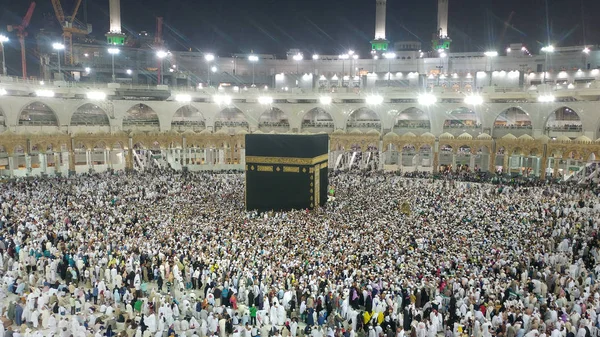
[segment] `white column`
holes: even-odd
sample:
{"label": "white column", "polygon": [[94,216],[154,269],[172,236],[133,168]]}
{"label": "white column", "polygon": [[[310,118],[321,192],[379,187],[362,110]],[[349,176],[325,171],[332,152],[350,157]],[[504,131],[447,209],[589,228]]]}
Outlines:
{"label": "white column", "polygon": [[9,168],[9,173],[12,178],[14,175],[14,171],[15,167],[14,162],[14,155],[10,155],[8,158]]}
{"label": "white column", "polygon": [[61,173],[60,157],[60,153],[54,152],[54,166],[55,174],[58,174],[60,171]]}
{"label": "white column", "polygon": [[219,149],[219,164],[225,164],[225,149]]}
{"label": "white column", "polygon": [[104,165],[108,165],[108,160],[107,151],[105,148],[103,151],[103,163]]}
{"label": "white column", "polygon": [[42,153],[38,154],[39,159],[39,163],[41,170],[42,173],[47,173],[47,164],[46,155],[45,153]]}
{"label": "white column", "polygon": [[470,163],[469,165],[471,170],[474,170],[475,162],[475,155],[471,154],[470,157]]}
{"label": "white column", "polygon": [[32,168],[31,165],[31,156],[29,154],[25,153],[24,155],[25,157],[25,161],[27,173],[28,176]]}

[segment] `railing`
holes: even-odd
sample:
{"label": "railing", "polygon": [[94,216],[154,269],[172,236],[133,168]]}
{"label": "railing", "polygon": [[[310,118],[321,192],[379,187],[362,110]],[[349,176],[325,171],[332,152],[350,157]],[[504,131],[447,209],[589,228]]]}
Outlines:
{"label": "railing", "polygon": [[259,127],[263,126],[266,127],[289,127],[289,123],[287,121],[285,122],[261,122],[259,123]]}
{"label": "railing", "polygon": [[396,123],[393,128],[429,128],[427,129],[431,128],[431,124],[429,122],[427,123]]}
{"label": "railing", "polygon": [[19,122],[19,126],[52,126],[57,127],[59,126],[57,121],[28,121],[20,120]]}
{"label": "railing", "polygon": [[497,129],[532,129],[532,125],[494,125],[494,128]]}
{"label": "railing", "polygon": [[197,121],[172,121],[171,125],[174,126],[184,126],[195,127],[200,126],[204,127],[205,126],[205,122],[203,121],[195,122]]}
{"label": "railing", "polygon": [[334,126],[334,122],[302,122],[302,127],[327,128],[333,128]]}
{"label": "railing", "polygon": [[350,121],[347,123],[347,127],[379,127],[381,126],[381,122],[379,121],[371,121],[367,122],[361,121]]}
{"label": "railing", "polygon": [[446,129],[475,129],[480,128],[483,126],[480,124],[473,125],[457,124],[451,124],[447,125],[444,125],[443,128]]}
{"label": "railing", "polygon": [[130,126],[134,125],[141,126],[159,126],[159,121],[153,120],[123,120],[123,126]]}
{"label": "railing", "polygon": [[550,126],[546,128],[546,131],[554,131],[573,132],[581,131],[583,130],[582,125],[564,125],[562,126]]}
{"label": "railing", "polygon": [[215,127],[221,127],[225,126],[226,127],[248,127],[249,124],[248,123],[244,121],[238,122],[220,121],[216,121],[215,123]]}

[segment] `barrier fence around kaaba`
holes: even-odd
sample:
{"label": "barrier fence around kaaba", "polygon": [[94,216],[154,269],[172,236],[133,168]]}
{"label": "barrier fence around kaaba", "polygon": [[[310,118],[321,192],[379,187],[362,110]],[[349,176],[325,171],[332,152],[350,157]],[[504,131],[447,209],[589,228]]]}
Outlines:
{"label": "barrier fence around kaaba", "polygon": [[248,134],[245,141],[246,147],[246,190],[245,201],[247,210],[268,211],[282,211],[294,209],[312,209],[318,206],[322,206],[327,200],[328,178],[328,135],[289,135],[267,134]]}

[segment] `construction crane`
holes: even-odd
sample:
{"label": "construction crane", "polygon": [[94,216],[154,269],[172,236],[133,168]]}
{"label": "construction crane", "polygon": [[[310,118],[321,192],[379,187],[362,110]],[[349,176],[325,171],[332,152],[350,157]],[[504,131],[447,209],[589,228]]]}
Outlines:
{"label": "construction crane", "polygon": [[73,11],[71,17],[65,17],[60,0],[51,0],[55,13],[55,15],[63,30],[63,38],[65,49],[64,57],[65,63],[69,65],[73,64],[73,35],[82,35],[84,36],[90,34],[92,30],[89,24],[85,25],[76,20],[76,16],[80,7],[82,0],[77,0]]}
{"label": "construction crane", "polygon": [[10,25],[6,27],[9,32],[16,31],[16,34],[19,40],[21,51],[22,70],[22,74],[24,81],[27,77],[26,58],[25,37],[29,34],[25,30],[29,24],[35,8],[36,4],[35,2],[31,2],[28,10],[25,16],[24,16],[20,25]]}

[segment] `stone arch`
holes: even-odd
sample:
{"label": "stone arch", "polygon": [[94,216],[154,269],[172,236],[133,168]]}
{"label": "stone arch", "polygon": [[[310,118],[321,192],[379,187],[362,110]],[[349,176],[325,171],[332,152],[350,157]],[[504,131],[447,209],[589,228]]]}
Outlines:
{"label": "stone arch", "polygon": [[446,129],[453,129],[476,128],[481,126],[481,122],[479,117],[476,112],[471,109],[464,107],[461,107],[454,109],[447,112],[446,117],[443,128]]}
{"label": "stone arch", "polygon": [[263,131],[269,131],[275,129],[282,129],[286,130],[289,129],[289,120],[287,115],[280,109],[276,107],[271,107],[263,112],[259,117],[258,124],[259,128]]}
{"label": "stone arch", "polygon": [[501,127],[509,128],[512,126],[531,126],[532,122],[530,118],[528,113],[519,107],[509,107],[498,114],[494,122],[494,128],[503,128]]}
{"label": "stone arch", "polygon": [[138,126],[143,127],[151,127],[155,129],[159,129],[159,118],[157,114],[151,107],[147,105],[142,103],[138,103],[127,110],[125,115],[123,119],[123,127],[124,129]]}
{"label": "stone arch", "polygon": [[119,141],[117,141],[112,144],[111,150],[116,151],[120,151],[125,149],[123,142]]}
{"label": "stone arch", "polygon": [[509,107],[498,114],[494,120],[492,137],[499,138],[509,133],[511,133],[517,137],[526,134],[531,135],[533,126],[532,125],[532,121],[528,113],[519,107]]}
{"label": "stone arch", "polygon": [[582,122],[580,117],[578,113],[574,110],[567,106],[563,106],[556,109],[549,114],[546,120],[545,126],[547,131],[561,131],[566,132],[573,131],[578,132],[582,131]]}
{"label": "stone arch", "polygon": [[568,150],[564,152],[563,153],[563,159],[570,159],[580,161],[584,159],[582,154],[578,151],[574,149],[570,150]]}
{"label": "stone arch", "polygon": [[302,129],[317,128],[321,130],[326,130],[333,131],[334,127],[334,120],[332,115],[321,107],[316,107],[311,109],[304,114],[301,125]]}
{"label": "stone arch", "polygon": [[176,111],[172,119],[171,124],[171,128],[175,130],[180,130],[182,131],[191,129],[194,130],[198,129],[200,130],[204,129],[206,124],[206,120],[204,116],[200,111],[200,110],[193,106],[188,104],[181,107]]}
{"label": "stone arch", "polygon": [[93,149],[96,150],[106,150],[107,148],[107,144],[103,141],[98,141],[93,145]]}
{"label": "stone arch", "polygon": [[361,107],[352,111],[348,116],[346,126],[349,128],[361,128],[370,129],[375,128],[379,129],[381,126],[381,120],[379,116],[376,112],[371,109],[365,107]]}
{"label": "stone arch", "polygon": [[233,107],[229,107],[220,111],[215,117],[215,130],[224,127],[239,127],[248,128],[249,124],[247,119],[244,113],[240,109]]}
{"label": "stone arch", "polygon": [[101,108],[97,105],[90,103],[85,103],[77,108],[71,117],[70,126],[110,126],[109,118],[105,110]]}
{"label": "stone arch", "polygon": [[47,105],[39,101],[35,101],[25,106],[21,111],[19,115],[18,126],[54,126],[59,127],[59,122],[58,117],[55,111]]}
{"label": "stone arch", "polygon": [[516,147],[514,148],[513,148],[510,154],[512,156],[523,156],[524,151],[520,147]]}
{"label": "stone arch", "polygon": [[410,107],[398,113],[395,117],[394,128],[394,132],[404,133],[402,129],[406,130],[407,129],[422,129],[427,130],[424,132],[429,132],[431,129],[431,124],[430,119],[428,114],[422,110],[415,107]]}

